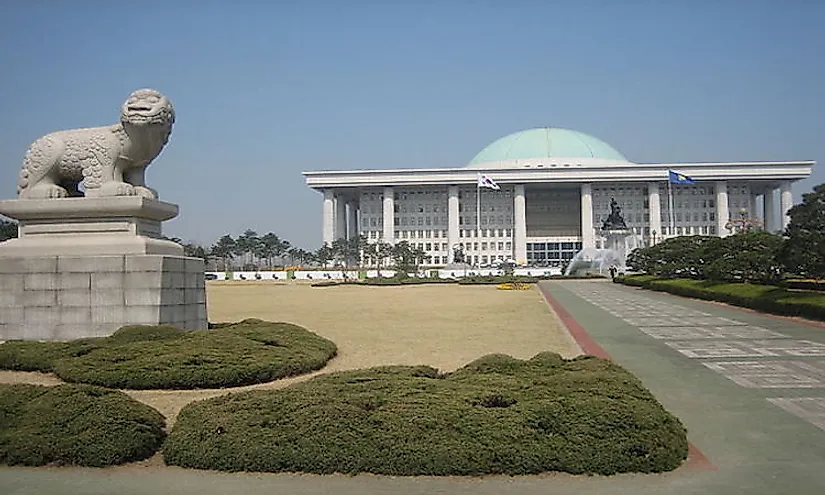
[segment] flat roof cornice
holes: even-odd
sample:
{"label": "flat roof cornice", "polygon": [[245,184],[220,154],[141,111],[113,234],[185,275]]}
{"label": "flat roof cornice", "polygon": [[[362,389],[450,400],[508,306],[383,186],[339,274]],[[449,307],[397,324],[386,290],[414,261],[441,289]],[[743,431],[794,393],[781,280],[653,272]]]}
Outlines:
{"label": "flat roof cornice", "polygon": [[343,187],[365,187],[475,184],[479,174],[487,175],[499,183],[552,183],[626,181],[631,182],[668,180],[668,170],[675,170],[698,180],[800,180],[810,176],[815,161],[762,162],[726,162],[638,164],[634,163],[592,164],[579,164],[572,163],[568,166],[548,164],[533,161],[517,168],[510,164],[501,163],[502,167],[474,168],[353,170],[341,171],[303,171],[307,186],[316,189]]}

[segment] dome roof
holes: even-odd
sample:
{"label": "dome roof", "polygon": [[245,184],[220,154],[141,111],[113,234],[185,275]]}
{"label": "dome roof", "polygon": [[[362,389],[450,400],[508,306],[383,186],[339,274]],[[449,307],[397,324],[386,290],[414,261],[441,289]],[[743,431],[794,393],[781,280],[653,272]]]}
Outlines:
{"label": "dome roof", "polygon": [[613,147],[597,138],[581,132],[560,128],[543,127],[525,130],[505,136],[493,142],[483,149],[469,162],[468,166],[472,167],[480,164],[512,160],[557,158],[562,159],[592,159],[627,162],[626,158]]}

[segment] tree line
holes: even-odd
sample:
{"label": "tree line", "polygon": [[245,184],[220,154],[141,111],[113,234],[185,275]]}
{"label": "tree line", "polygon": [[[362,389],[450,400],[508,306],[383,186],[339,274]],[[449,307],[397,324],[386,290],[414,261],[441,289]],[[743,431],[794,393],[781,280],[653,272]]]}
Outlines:
{"label": "tree line", "polygon": [[668,239],[660,244],[635,250],[628,256],[627,265],[633,270],[661,276],[739,282],[776,283],[784,278],[797,277],[825,280],[825,183],[815,187],[812,192],[803,195],[803,202],[789,209],[790,222],[781,236],[746,226],[733,235],[723,238],[708,236],[685,236]]}
{"label": "tree line", "polygon": [[272,233],[260,235],[254,230],[249,229],[235,239],[228,233],[219,238],[213,245],[206,247],[176,238],[166,238],[182,245],[187,256],[204,258],[210,268],[223,271],[241,270],[250,271],[276,269],[288,266],[315,266],[326,268],[331,266],[347,268],[360,267],[373,267],[379,270],[390,262],[398,269],[415,270],[426,261],[427,253],[404,240],[393,245],[383,242],[370,243],[365,236],[348,239],[340,238],[313,251],[307,250],[293,246],[290,242]]}
{"label": "tree line", "polygon": [[[175,237],[163,237],[183,246],[185,255],[205,259],[208,269],[227,271],[240,270],[251,271],[276,269],[288,266],[317,266],[325,268],[332,266],[349,268],[358,267],[373,267],[380,270],[391,262],[396,269],[416,269],[428,259],[425,252],[405,241],[394,244],[383,242],[370,243],[365,236],[349,239],[340,238],[313,251],[294,246],[288,241],[271,232],[261,235],[249,228],[237,237],[228,234],[222,235],[212,246],[205,246]],[[17,223],[0,218],[0,242],[17,237],[18,233]]]}

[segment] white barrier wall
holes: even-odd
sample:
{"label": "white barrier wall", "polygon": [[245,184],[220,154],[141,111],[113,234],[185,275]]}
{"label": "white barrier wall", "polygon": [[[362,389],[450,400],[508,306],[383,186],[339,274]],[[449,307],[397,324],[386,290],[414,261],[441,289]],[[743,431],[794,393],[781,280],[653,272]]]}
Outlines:
{"label": "white barrier wall", "polygon": [[[294,271],[294,279],[299,280],[331,280],[358,279],[359,271],[323,270]],[[437,272],[438,278],[458,278],[477,275],[485,276],[490,275],[503,275],[503,271],[496,269],[470,269],[466,270],[425,269],[416,274],[411,272],[409,276],[430,277],[433,272]],[[260,280],[287,280],[288,272],[284,271],[240,271],[231,273],[231,280],[245,280],[249,281]],[[514,270],[514,276],[539,276],[562,275],[561,268],[520,268]],[[225,280],[227,273],[218,271],[206,272],[208,279]],[[381,270],[380,276],[386,278],[394,276],[395,270]],[[376,278],[380,273],[376,270],[367,270],[365,273],[367,278]]]}

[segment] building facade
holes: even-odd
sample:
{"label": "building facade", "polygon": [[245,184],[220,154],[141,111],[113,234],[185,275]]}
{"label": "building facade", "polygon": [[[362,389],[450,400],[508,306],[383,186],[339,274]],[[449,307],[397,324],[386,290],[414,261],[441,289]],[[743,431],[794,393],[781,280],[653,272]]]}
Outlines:
{"label": "building facade", "polygon": [[[646,246],[677,235],[729,235],[738,222],[758,222],[768,231],[781,231],[788,223],[787,211],[792,207],[792,183],[810,176],[814,161],[638,164],[629,161],[611,146],[590,135],[560,128],[537,128],[510,134],[488,145],[463,168],[327,171],[303,172],[308,186],[323,193],[322,226],[323,242],[331,244],[334,239],[366,236],[369,242],[409,242],[427,253],[429,264],[435,266],[451,263],[454,249],[458,246],[472,264],[481,266],[512,258],[519,264],[551,266],[564,264],[584,247],[602,247],[601,224],[609,213],[612,198],[619,204],[628,227]],[[671,170],[692,178],[693,184],[674,184],[668,179]],[[478,186],[480,177],[490,178],[498,186],[498,190]]]}

